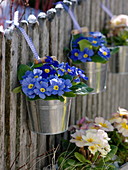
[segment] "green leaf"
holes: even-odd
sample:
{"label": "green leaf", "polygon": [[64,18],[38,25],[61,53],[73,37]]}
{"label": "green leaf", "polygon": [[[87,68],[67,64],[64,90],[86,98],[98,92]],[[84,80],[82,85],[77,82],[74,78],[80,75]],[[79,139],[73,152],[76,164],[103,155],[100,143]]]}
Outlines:
{"label": "green leaf", "polygon": [[[30,98],[26,96],[26,100],[28,101],[32,101],[36,100],[41,99],[39,96],[37,96],[34,98]],[[44,99],[42,99],[42,100],[43,100]]]}
{"label": "green leaf", "polygon": [[14,94],[15,93],[18,93],[22,91],[21,88],[22,90],[22,86],[20,86],[13,89]]}
{"label": "green leaf", "polygon": [[34,98],[32,98],[26,97],[27,100],[30,101],[41,99],[42,100],[61,100],[59,101],[64,102],[64,98],[62,96],[52,95],[50,96],[48,96],[44,99],[42,99],[38,96],[37,96]]}
{"label": "green leaf", "polygon": [[59,100],[62,102],[64,102],[65,99],[61,96],[58,96]]}
{"label": "green leaf", "polygon": [[23,64],[21,64],[18,69],[18,79],[21,80],[22,80],[22,76],[24,76],[26,72],[26,71],[31,70],[29,71],[33,70],[27,65]]}
{"label": "green leaf", "polygon": [[104,159],[105,162],[109,161],[114,157],[112,156],[116,155],[118,148],[117,146],[113,145],[111,145],[111,150]]}
{"label": "green leaf", "polygon": [[92,162],[88,160],[81,154],[77,152],[74,153],[74,154],[76,158],[77,159],[81,162],[83,163],[87,163],[92,164]]}
{"label": "green leaf", "polygon": [[79,60],[76,61],[72,60],[72,63],[75,64],[80,64],[83,63]]}
{"label": "green leaf", "polygon": [[92,49],[92,45],[88,40],[84,39],[82,41],[81,39],[78,43],[80,48],[80,51],[82,51],[86,48],[88,48]]}
{"label": "green leaf", "polygon": [[63,96],[68,97],[75,97],[77,95],[72,92],[65,92],[63,95]]}
{"label": "green leaf", "polygon": [[107,170],[119,170],[119,168],[118,168],[112,164],[108,164],[105,166],[109,169]]}
{"label": "green leaf", "polygon": [[91,57],[92,61],[95,62],[101,63],[104,64],[108,62],[108,60],[104,59],[105,58],[98,56],[100,55],[95,55]]}
{"label": "green leaf", "polygon": [[75,85],[74,85],[69,89],[74,90],[76,90],[82,87],[86,87],[87,88],[88,87],[85,83],[81,82],[79,83],[75,83]]}
{"label": "green leaf", "polygon": [[63,102],[64,100],[65,99],[61,96],[53,95],[49,96],[48,96],[43,100],[59,100]]}
{"label": "green leaf", "polygon": [[73,86],[70,88],[73,92],[74,93],[78,95],[85,95],[93,91],[94,89],[87,86],[85,83],[81,82],[82,83],[78,83],[78,84]]}
{"label": "green leaf", "polygon": [[59,157],[58,160],[58,164],[59,166],[63,163],[62,162],[64,163],[65,162],[65,158],[63,157]]}
{"label": "green leaf", "polygon": [[76,164],[77,162],[77,161],[72,159],[68,159],[67,162],[70,166],[71,164],[71,166]]}
{"label": "green leaf", "polygon": [[116,54],[119,50],[119,47],[113,47],[108,49],[110,49],[110,54],[112,55]]}
{"label": "green leaf", "polygon": [[75,40],[81,37],[84,37],[84,35],[80,33],[81,34],[72,35],[72,42],[75,41],[77,41]]}
{"label": "green leaf", "polygon": [[67,74],[63,76],[60,76],[64,79],[67,79],[72,80],[73,79],[71,75]]}
{"label": "green leaf", "polygon": [[44,66],[43,65],[43,63],[38,63],[40,64],[34,64],[32,68],[36,68]]}

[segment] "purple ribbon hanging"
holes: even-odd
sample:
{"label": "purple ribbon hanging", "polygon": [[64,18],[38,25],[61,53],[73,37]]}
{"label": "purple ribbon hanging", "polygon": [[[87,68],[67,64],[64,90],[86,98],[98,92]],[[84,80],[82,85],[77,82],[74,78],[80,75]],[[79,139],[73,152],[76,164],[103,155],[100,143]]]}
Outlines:
{"label": "purple ribbon hanging", "polygon": [[[105,5],[101,3],[100,5],[101,7],[109,16],[111,18],[114,16],[109,8],[105,6]],[[108,7],[108,4],[107,5]]]}
{"label": "purple ribbon hanging", "polygon": [[74,26],[74,28],[80,31],[80,33],[81,31],[82,33],[81,28],[77,21],[73,11],[65,4],[62,2],[58,2],[61,3],[66,11],[67,11],[71,18],[73,22]]}
{"label": "purple ribbon hanging", "polygon": [[34,55],[34,57],[38,60],[40,60],[40,58],[38,54],[32,41],[30,38],[26,33],[24,29],[18,26],[16,26],[20,31],[23,35],[28,44],[32,51]]}
{"label": "purple ribbon hanging", "polygon": [[18,28],[24,37],[28,44],[33,53],[35,58],[38,60],[40,60],[40,58],[34,45],[32,41],[28,35],[27,34],[25,30],[19,26],[18,17],[19,13],[17,10],[14,14],[14,20],[12,21],[5,21],[8,23],[12,23],[12,28],[16,27],[17,28]]}

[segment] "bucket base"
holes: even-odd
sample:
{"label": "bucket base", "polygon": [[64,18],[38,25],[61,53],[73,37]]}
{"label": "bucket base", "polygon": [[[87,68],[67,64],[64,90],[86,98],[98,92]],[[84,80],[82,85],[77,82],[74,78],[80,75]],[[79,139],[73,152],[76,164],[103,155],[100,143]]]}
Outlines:
{"label": "bucket base", "polygon": [[53,135],[63,133],[68,130],[68,125],[70,113],[71,102],[71,98],[65,98],[65,100],[66,101],[62,102],[58,100],[50,100],[46,101],[39,99],[41,100],[33,101],[27,101],[27,106],[29,118],[29,124],[30,130],[34,132],[34,133],[46,135]]}
{"label": "bucket base", "polygon": [[55,135],[63,133],[67,131],[68,129],[63,131],[52,133],[44,133],[38,132],[31,130],[31,132],[41,135]]}

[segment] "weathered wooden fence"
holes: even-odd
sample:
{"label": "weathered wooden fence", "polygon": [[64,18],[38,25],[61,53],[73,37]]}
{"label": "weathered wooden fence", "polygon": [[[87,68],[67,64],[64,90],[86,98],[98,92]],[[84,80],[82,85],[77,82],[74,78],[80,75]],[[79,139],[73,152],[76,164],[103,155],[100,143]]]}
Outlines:
{"label": "weathered wooden fence", "polygon": [[[60,142],[61,138],[67,138],[67,133],[58,135],[48,136],[38,135],[29,131],[27,122],[28,118],[26,108],[26,103],[22,94],[13,94],[12,89],[18,85],[17,76],[17,68],[20,63],[25,63],[33,59],[33,55],[22,35],[16,30],[14,30],[11,41],[0,34],[0,105],[1,103],[0,110],[0,170],[16,170],[23,169],[21,170],[29,169],[31,170],[40,169],[47,165],[49,157],[47,155],[52,155],[52,151]],[[127,98],[128,94],[128,76],[126,75],[108,74],[107,86],[107,90],[99,94],[85,96],[83,97],[77,97],[73,99],[71,112],[70,123],[73,124],[80,118],[85,115],[93,118],[100,115],[105,117],[109,117],[109,115],[117,110],[118,106],[128,108],[128,102]],[[27,32],[30,37],[32,37],[34,43],[40,55],[40,56],[49,55],[56,55],[60,61],[66,61],[67,59],[63,53],[63,48],[69,45],[70,33],[72,29],[72,23],[68,14],[62,9],[59,15],[56,14],[54,19],[51,22],[47,19],[40,19],[39,24],[22,24],[22,26]],[[105,4],[109,2],[112,11],[114,15],[122,13],[128,14],[128,4],[127,0],[83,0],[80,5],[76,6],[75,11],[78,20],[81,26],[87,26],[91,32],[92,31],[101,30],[107,22],[109,18],[100,7],[101,2]],[[47,151],[51,151],[48,154]]]}

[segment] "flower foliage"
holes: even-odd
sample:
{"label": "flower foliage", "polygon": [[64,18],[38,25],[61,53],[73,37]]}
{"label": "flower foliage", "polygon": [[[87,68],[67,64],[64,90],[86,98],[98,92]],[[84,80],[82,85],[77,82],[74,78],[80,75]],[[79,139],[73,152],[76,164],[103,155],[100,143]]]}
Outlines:
{"label": "flower foliage", "polygon": [[20,92],[20,89],[27,97],[27,98],[32,100],[39,99],[52,100],[56,99],[61,101],[65,101],[63,97],[73,97],[77,95],[83,95],[87,94],[93,90],[93,89],[88,87],[85,83],[82,83],[80,79],[88,80],[88,78],[84,75],[84,71],[80,69],[73,66],[72,67],[67,63],[61,62],[63,63],[59,63],[55,57],[45,56],[47,57],[42,58],[40,62],[36,61],[35,61],[30,68],[29,66],[23,64],[19,66],[18,73],[18,77],[20,81],[21,86],[15,89],[14,88],[14,92]]}
{"label": "flower foliage", "polygon": [[112,45],[117,46],[119,46],[128,45],[128,15],[121,15],[123,14],[112,17],[107,28],[103,30],[103,33],[106,35],[108,44],[114,46]]}
{"label": "flower foliage", "polygon": [[98,32],[90,32],[88,37],[84,37],[84,35],[80,33],[81,34],[73,35],[72,36],[71,45],[71,49],[69,53],[69,58],[74,62],[72,63],[78,64],[84,62],[89,62],[89,61],[102,63],[106,63],[110,57],[110,52],[109,48],[106,47],[106,38],[102,33]]}
{"label": "flower foliage", "polygon": [[[117,168],[128,161],[128,111],[124,109],[120,108],[119,109],[116,113],[112,114],[112,116],[110,119],[106,120],[102,117],[97,117],[93,120],[86,117],[82,118],[81,120],[77,121],[76,125],[72,125],[69,129],[71,131],[71,135],[70,144],[68,150],[60,155],[58,161],[61,168],[61,169],[65,169],[70,166],[69,170],[75,168],[79,170],[82,169],[93,169],[91,170],[101,169],[105,170],[106,168],[115,170]],[[64,144],[66,144],[66,141],[64,141]]]}

